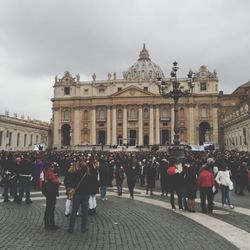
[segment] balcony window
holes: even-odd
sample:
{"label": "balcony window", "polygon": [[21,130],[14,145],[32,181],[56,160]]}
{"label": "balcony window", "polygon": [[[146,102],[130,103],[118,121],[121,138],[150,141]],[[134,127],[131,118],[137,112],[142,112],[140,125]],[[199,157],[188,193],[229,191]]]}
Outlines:
{"label": "balcony window", "polygon": [[117,114],[118,118],[117,116],[118,120],[122,120],[123,118],[123,113],[122,109],[119,109],[118,112],[118,116]]}
{"label": "balcony window", "polygon": [[206,91],[207,91],[207,83],[205,82],[201,82],[200,85],[200,90],[201,92]]}
{"label": "balcony window", "polygon": [[161,112],[161,120],[167,120],[168,118],[168,111],[167,107],[162,107]]}
{"label": "balcony window", "polygon": [[70,112],[67,110],[63,112],[63,120],[65,121],[69,121]]}
{"label": "balcony window", "polygon": [[64,95],[70,95],[70,87],[64,87]]}
{"label": "balcony window", "polygon": [[148,119],[149,117],[149,110],[146,108],[145,107],[143,115],[144,119]]}
{"label": "balcony window", "polygon": [[130,109],[129,115],[129,119],[133,120],[137,120],[137,110],[135,108],[131,108],[133,109]]}

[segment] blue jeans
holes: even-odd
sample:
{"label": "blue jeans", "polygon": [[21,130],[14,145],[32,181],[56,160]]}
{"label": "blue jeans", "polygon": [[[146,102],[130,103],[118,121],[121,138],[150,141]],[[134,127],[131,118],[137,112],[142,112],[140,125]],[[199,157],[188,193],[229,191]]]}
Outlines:
{"label": "blue jeans", "polygon": [[83,231],[87,229],[88,210],[88,207],[89,195],[85,194],[76,194],[73,199],[73,201],[72,212],[70,216],[69,231],[73,232],[76,218],[77,216],[77,212],[81,204],[81,230]]}
{"label": "blue jeans", "polygon": [[226,204],[228,205],[232,205],[231,196],[231,191],[230,191],[228,186],[221,185],[220,188],[221,186],[222,198],[222,205]]}
{"label": "blue jeans", "polygon": [[117,190],[118,194],[122,194],[122,184],[117,184]]}
{"label": "blue jeans", "polygon": [[107,187],[106,186],[102,186],[100,187],[101,199],[104,199],[106,196],[106,191]]}

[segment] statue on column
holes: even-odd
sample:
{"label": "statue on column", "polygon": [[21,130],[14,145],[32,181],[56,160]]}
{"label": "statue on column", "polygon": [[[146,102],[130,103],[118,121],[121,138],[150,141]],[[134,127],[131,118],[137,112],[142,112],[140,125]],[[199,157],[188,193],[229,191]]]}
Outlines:
{"label": "statue on column", "polygon": [[55,83],[59,82],[58,81],[58,76],[56,74],[55,79]]}
{"label": "statue on column", "polygon": [[93,81],[96,81],[96,75],[95,72],[92,76]]}
{"label": "statue on column", "polygon": [[113,79],[116,80],[116,72],[114,72],[113,75]]}
{"label": "statue on column", "polygon": [[108,74],[108,80],[110,81],[111,80],[111,76],[112,76],[110,72]]}
{"label": "statue on column", "polygon": [[76,76],[77,83],[78,82],[80,81],[80,77],[79,72]]}

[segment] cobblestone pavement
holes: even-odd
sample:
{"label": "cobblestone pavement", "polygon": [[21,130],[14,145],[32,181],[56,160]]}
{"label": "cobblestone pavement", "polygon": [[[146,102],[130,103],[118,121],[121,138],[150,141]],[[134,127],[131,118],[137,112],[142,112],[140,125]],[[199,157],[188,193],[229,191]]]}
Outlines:
{"label": "cobblestone pavement", "polygon": [[[136,195],[134,200],[128,199],[127,190],[122,197],[117,197],[114,189],[110,189],[108,201],[101,201],[97,197],[97,215],[89,217],[89,230],[84,234],[80,232],[80,218],[78,218],[74,234],[67,234],[68,218],[64,216],[64,205],[65,201],[63,189],[61,195],[57,201],[56,210],[56,222],[61,228],[57,231],[45,231],[43,227],[43,216],[45,208],[45,200],[39,192],[32,194],[33,203],[28,205],[23,202],[21,205],[11,202],[7,203],[0,202],[0,249],[106,249],[197,249],[250,249],[241,247],[246,245],[238,244],[233,240],[238,236],[241,241],[250,240],[250,236],[248,228],[249,217],[230,210],[224,214],[220,213],[210,217],[199,213],[175,212],[169,209],[169,205],[166,197],[161,198],[158,193],[153,196],[145,196],[145,191],[137,190]],[[217,232],[208,227],[217,227],[227,236]],[[231,231],[227,232],[225,227],[232,227]],[[204,219],[208,219],[205,224]],[[211,222],[216,223],[211,226]],[[239,232],[234,230],[239,228]]]}

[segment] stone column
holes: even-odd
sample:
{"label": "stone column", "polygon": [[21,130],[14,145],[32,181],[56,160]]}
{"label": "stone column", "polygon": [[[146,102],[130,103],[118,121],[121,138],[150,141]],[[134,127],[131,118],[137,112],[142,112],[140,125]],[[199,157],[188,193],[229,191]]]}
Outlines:
{"label": "stone column", "polygon": [[129,143],[127,142],[129,141],[125,140],[124,139],[127,139],[128,135],[127,137],[127,108],[128,107],[124,106],[123,110],[123,143]]}
{"label": "stone column", "polygon": [[217,105],[212,105],[212,109],[213,115],[212,113],[213,121],[213,143],[218,144],[218,109]]}
{"label": "stone column", "polygon": [[[53,147],[55,147],[59,149],[61,146],[61,126],[60,128],[61,124],[61,110],[57,109],[58,110],[54,110],[54,114],[53,131]],[[23,136],[24,138],[24,134],[25,134],[24,132]],[[26,140],[26,144],[27,146],[27,142]],[[23,140],[24,142],[24,139]],[[23,146],[23,143],[22,144]]]}
{"label": "stone column", "polygon": [[192,145],[194,145],[195,144],[194,139],[194,133],[195,129],[194,122],[194,104],[190,104],[188,107],[189,119],[189,131],[188,129],[189,134],[189,138],[188,143]]}
{"label": "stone column", "polygon": [[156,144],[160,144],[160,116],[159,111],[159,107],[157,104],[156,109],[156,113],[155,122],[156,120],[155,129],[155,142]]}
{"label": "stone column", "polygon": [[138,143],[139,146],[143,145],[143,123],[142,110],[142,106],[139,106],[139,117],[138,124],[139,126],[138,127],[139,133],[138,140],[139,138]]}
{"label": "stone column", "polygon": [[151,145],[155,144],[154,141],[154,111],[153,106],[150,106],[150,117],[149,132],[149,144]]}
{"label": "stone column", "polygon": [[175,106],[171,105],[171,139],[170,144],[173,144],[174,136],[174,118],[175,120],[174,113],[174,107]]}
{"label": "stone column", "polygon": [[80,131],[80,111],[81,110],[78,109],[74,110],[74,122],[73,137],[73,141],[72,145],[79,145],[80,143],[81,134]]}
{"label": "stone column", "polygon": [[113,106],[112,111],[112,145],[116,145],[117,144],[116,131],[117,127],[115,126],[117,125],[116,122],[116,106]]}
{"label": "stone column", "polygon": [[107,109],[107,145],[110,145],[111,143],[110,138],[111,140],[111,119],[110,110],[110,106],[108,106]]}
{"label": "stone column", "polygon": [[92,107],[92,114],[91,118],[92,116],[91,126],[92,124],[91,129],[91,144],[94,145],[96,144],[96,111],[95,107]]}

